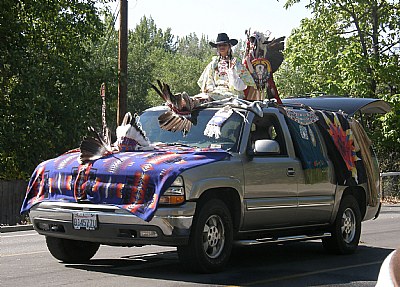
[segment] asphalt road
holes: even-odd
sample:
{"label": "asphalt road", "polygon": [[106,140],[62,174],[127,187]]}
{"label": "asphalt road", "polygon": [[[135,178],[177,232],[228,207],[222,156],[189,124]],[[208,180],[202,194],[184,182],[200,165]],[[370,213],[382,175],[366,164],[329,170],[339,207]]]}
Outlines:
{"label": "asphalt road", "polygon": [[394,249],[400,246],[400,205],[384,206],[380,217],[376,220],[363,223],[363,230],[360,247],[356,254],[345,256],[336,256],[325,253],[320,241],[304,242],[236,248],[228,267],[223,273],[202,275],[186,273],[182,271],[174,248],[164,248],[155,246],[128,248],[101,246],[99,251],[89,264],[62,264],[52,257],[47,250],[44,238],[33,231],[0,233],[0,286],[97,286],[202,286],[367,286],[375,286],[381,264],[386,256]]}

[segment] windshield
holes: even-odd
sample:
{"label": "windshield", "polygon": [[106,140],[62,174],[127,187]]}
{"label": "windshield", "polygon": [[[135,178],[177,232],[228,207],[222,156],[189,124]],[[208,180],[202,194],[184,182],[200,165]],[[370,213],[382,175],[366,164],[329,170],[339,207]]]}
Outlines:
{"label": "windshield", "polygon": [[172,132],[163,130],[159,126],[158,119],[159,115],[163,114],[166,110],[153,110],[145,111],[140,117],[140,121],[145,132],[151,143],[157,143],[159,142],[167,144],[186,145],[193,147],[206,148],[219,148],[231,151],[236,151],[243,121],[242,116],[235,112],[230,117],[221,128],[221,136],[217,139],[213,137],[204,136],[204,131],[208,122],[218,110],[213,109],[195,111],[193,117],[194,124],[189,132],[185,135],[181,132]]}

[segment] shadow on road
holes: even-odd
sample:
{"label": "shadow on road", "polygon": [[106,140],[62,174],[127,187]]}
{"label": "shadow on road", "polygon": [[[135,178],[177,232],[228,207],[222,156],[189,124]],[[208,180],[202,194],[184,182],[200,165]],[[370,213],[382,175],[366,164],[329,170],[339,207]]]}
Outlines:
{"label": "shadow on road", "polygon": [[362,282],[361,286],[374,286],[378,276],[380,266],[384,259],[392,250],[388,249],[364,246],[360,246],[357,252],[352,255],[337,256],[326,253],[320,242],[299,242],[286,244],[240,247],[234,249],[230,262],[226,269],[222,272],[214,274],[195,274],[182,271],[182,267],[179,263],[177,252],[152,253],[120,257],[120,259],[95,259],[86,264],[68,264],[67,267],[90,271],[135,277],[217,285],[256,286],[326,286]]}

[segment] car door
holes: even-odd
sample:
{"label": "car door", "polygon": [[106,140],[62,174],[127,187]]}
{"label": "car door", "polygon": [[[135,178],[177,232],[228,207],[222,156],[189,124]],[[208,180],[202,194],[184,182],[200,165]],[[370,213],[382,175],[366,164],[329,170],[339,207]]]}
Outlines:
{"label": "car door", "polygon": [[[264,114],[263,118],[254,117],[250,134],[247,145],[247,156],[243,163],[245,183],[245,192],[244,196],[245,212],[243,226],[243,230],[255,230],[276,228],[290,226],[296,223],[296,212],[298,204],[297,194],[298,184],[298,172],[301,171],[301,165],[298,160],[289,155],[286,139],[288,134],[287,130],[282,129],[278,118],[284,119],[280,114]],[[272,139],[279,143],[280,150],[279,154],[252,154],[255,141],[261,139]]]}
{"label": "car door", "polygon": [[[296,153],[296,157],[302,162],[302,169],[298,177],[298,202],[297,217],[301,225],[308,225],[325,223],[329,222],[331,217],[335,199],[335,188],[336,188],[334,176],[333,166],[327,155],[323,140],[318,129],[314,123],[307,125],[302,125],[290,119],[286,119]],[[297,111],[299,113],[306,111]]]}

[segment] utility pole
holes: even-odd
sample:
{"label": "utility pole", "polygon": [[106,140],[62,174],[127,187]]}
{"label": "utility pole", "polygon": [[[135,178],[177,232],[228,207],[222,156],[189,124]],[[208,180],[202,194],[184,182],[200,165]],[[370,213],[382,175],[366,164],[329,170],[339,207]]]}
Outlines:
{"label": "utility pole", "polygon": [[119,37],[119,43],[118,66],[118,103],[117,120],[117,124],[120,125],[127,110],[127,60],[128,52],[127,48],[128,44],[128,16],[127,18],[128,11],[128,4],[127,0],[120,0],[120,14]]}

